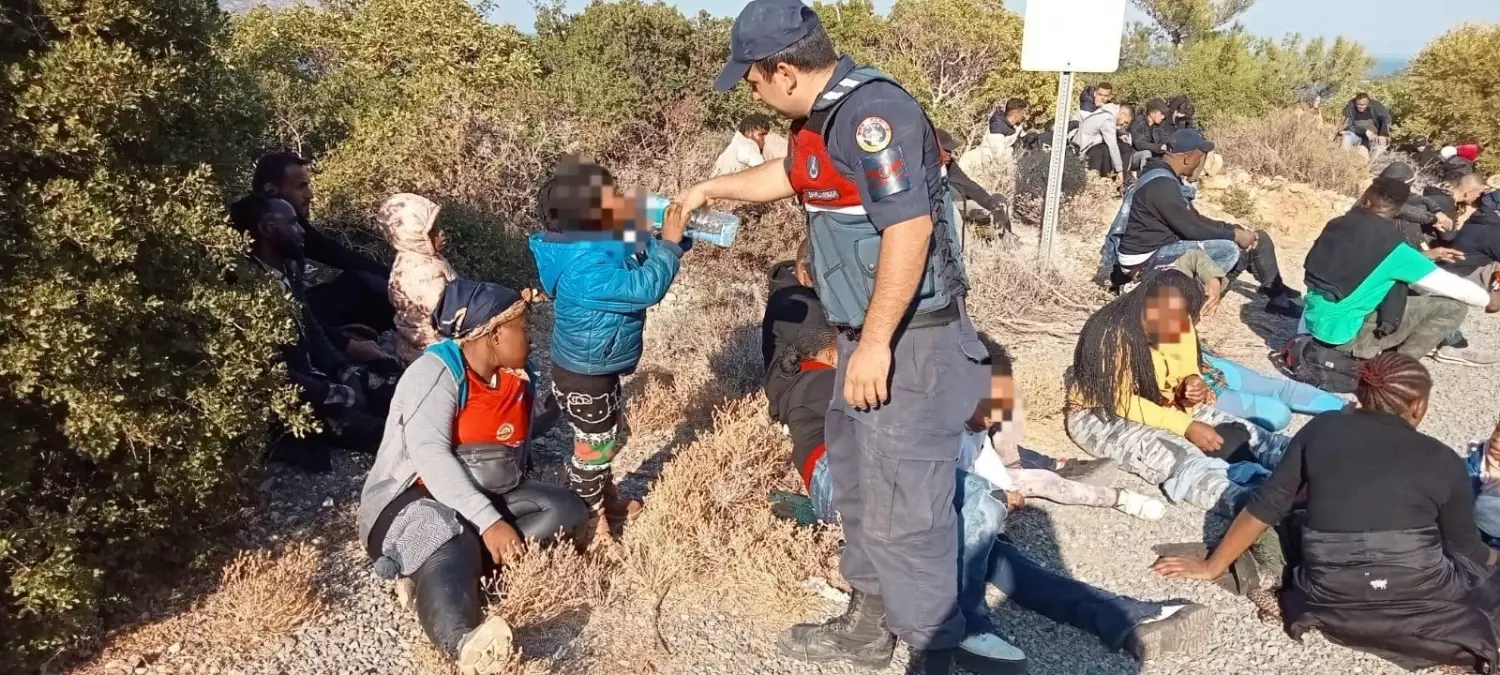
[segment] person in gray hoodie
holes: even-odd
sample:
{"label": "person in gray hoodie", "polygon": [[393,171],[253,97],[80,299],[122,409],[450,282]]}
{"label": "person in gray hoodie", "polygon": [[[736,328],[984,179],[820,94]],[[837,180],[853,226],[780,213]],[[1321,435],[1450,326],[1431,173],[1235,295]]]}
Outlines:
{"label": "person in gray hoodie", "polygon": [[1128,129],[1133,117],[1131,109],[1114,103],[1106,103],[1082,119],[1073,138],[1073,143],[1083,158],[1087,168],[1107,177],[1119,177],[1125,168],[1120,149],[1120,132],[1123,127]]}
{"label": "person in gray hoodie", "polygon": [[529,349],[524,320],[530,298],[503,286],[457,279],[447,284],[432,316],[442,340],[430,346],[411,365],[398,383],[377,458],[364,484],[357,518],[359,535],[381,578],[401,580],[401,591],[414,595],[418,618],[429,639],[467,675],[492,675],[503,671],[511,652],[511,630],[500,617],[483,618],[480,579],[530,543],[546,544],[571,534],[589,518],[589,508],[567,488],[528,479],[531,439],[544,420],[534,417],[535,378],[527,369]]}

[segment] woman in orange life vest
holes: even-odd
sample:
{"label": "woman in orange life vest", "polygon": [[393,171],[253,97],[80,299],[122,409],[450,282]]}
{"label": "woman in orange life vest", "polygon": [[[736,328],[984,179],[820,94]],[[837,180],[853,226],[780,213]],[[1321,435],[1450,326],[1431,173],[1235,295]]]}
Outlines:
{"label": "woman in orange life vest", "polygon": [[531,541],[547,544],[575,530],[589,516],[586,505],[566,487],[528,480],[535,380],[526,370],[529,349],[524,320],[529,297],[503,286],[457,279],[447,284],[432,317],[444,339],[428,347],[403,375],[397,386],[378,456],[364,486],[359,513],[359,531],[380,577],[402,579],[414,592],[418,618],[429,638],[467,675],[501,672],[510,653],[510,628],[496,616],[483,620],[479,580]]}

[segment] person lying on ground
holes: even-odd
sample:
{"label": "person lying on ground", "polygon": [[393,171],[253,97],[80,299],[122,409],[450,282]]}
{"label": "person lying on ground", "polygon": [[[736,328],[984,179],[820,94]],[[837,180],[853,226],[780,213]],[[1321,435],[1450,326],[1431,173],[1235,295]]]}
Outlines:
{"label": "person lying on ground", "polygon": [[429,346],[401,378],[374,465],[364,482],[357,516],[358,533],[379,577],[403,583],[402,593],[412,593],[419,622],[430,641],[466,675],[495,675],[503,672],[511,652],[511,630],[499,616],[484,617],[480,581],[529,545],[549,545],[582,527],[590,514],[586,505],[568,489],[529,477],[532,438],[546,430],[536,429],[533,407],[536,379],[528,367],[529,350],[525,315],[531,295],[497,285],[457,279],[446,285],[433,314],[442,340]]}
{"label": "person lying on ground", "polygon": [[1192,206],[1191,189],[1182,182],[1194,173],[1214,146],[1194,130],[1178,130],[1168,140],[1164,158],[1148,160],[1138,182],[1127,192],[1105,241],[1099,276],[1115,280],[1140,268],[1160,267],[1171,263],[1191,249],[1201,249],[1233,278],[1248,268],[1260,284],[1260,292],[1268,297],[1265,312],[1294,318],[1302,311],[1295,301],[1301,295],[1286,285],[1281,276],[1274,243],[1268,233],[1254,231],[1204,217]]}
{"label": "person lying on ground", "polygon": [[638,194],[618,188],[611,173],[602,166],[569,158],[562,161],[538,197],[548,231],[531,234],[529,241],[544,292],[554,300],[554,319],[550,350],[553,393],[574,433],[574,453],[567,467],[570,488],[590,507],[597,541],[606,542],[611,531],[634,517],[642,504],[619,497],[610,464],[626,442],[625,411],[620,391],[620,378],[633,372],[642,357],[646,311],[664,299],[679,269],[683,235],[681,219],[664,227],[659,238],[649,235],[635,219],[641,211]]}
{"label": "person lying on ground", "polygon": [[389,298],[396,311],[397,351],[402,363],[409,364],[421,356],[426,347],[440,339],[432,319],[433,311],[447,284],[457,276],[454,269],[442,255],[444,239],[442,231],[435,226],[440,207],[420,195],[403,193],[392,196],[382,206],[377,219],[397,255],[390,274]]}
{"label": "person lying on ground", "polygon": [[1079,336],[1067,384],[1070,391],[1065,427],[1072,439],[1091,456],[1114,458],[1122,467],[1154,485],[1161,485],[1171,502],[1185,502],[1228,518],[1249,498],[1249,491],[1229,480],[1230,462],[1251,462],[1271,469],[1279,462],[1288,438],[1212,407],[1209,385],[1203,376],[1195,326],[1205,299],[1200,285],[1180,272],[1168,269],[1149,272],[1140,285],[1105,305],[1087,320]]}
{"label": "person lying on ground", "polygon": [[1472,491],[1463,461],[1448,447],[1416,429],[1428,411],[1432,377],[1415,357],[1385,352],[1362,365],[1357,393],[1359,409],[1325,414],[1314,419],[1295,436],[1284,459],[1237,518],[1207,560],[1177,557],[1159,559],[1153,569],[1167,578],[1215,580],[1269,528],[1290,516],[1300,493],[1306,495],[1305,518],[1292,530],[1300,541],[1289,553],[1292,572],[1279,598],[1286,629],[1295,639],[1314,628],[1333,642],[1384,657],[1412,670],[1445,663],[1487,670],[1500,646],[1500,629],[1493,609],[1500,604],[1500,577],[1490,568],[1500,557],[1481,541],[1475,522]]}
{"label": "person lying on ground", "polygon": [[767,306],[762,321],[762,351],[764,371],[764,384],[771,402],[771,417],[775,419],[774,392],[786,386],[785,377],[772,365],[781,362],[783,354],[790,350],[802,325],[809,322],[826,322],[822,306],[812,286],[812,272],[808,255],[808,240],[804,238],[799,245],[795,260],[777,262],[770,271]]}
{"label": "person lying on ground", "polygon": [[771,130],[771,120],[762,114],[749,114],[742,119],[736,132],[727,146],[716,159],[712,174],[714,176],[733,173],[758,166],[766,161],[764,154],[766,139]]}
{"label": "person lying on ground", "polygon": [[[1284,378],[1265,376],[1245,366],[1214,354],[1202,347],[1202,374],[1209,387],[1209,401],[1219,411],[1253,422],[1269,431],[1280,431],[1289,426],[1294,412],[1312,415],[1344,407],[1344,400],[1333,394],[1311,385]],[[1169,266],[1196,281],[1203,289],[1205,300],[1201,315],[1206,316],[1212,313],[1226,287],[1225,274],[1202,250],[1191,250]]]}
{"label": "person lying on ground", "polygon": [[1341,141],[1343,148],[1348,149],[1362,145],[1373,151],[1388,145],[1392,120],[1389,110],[1379,101],[1373,99],[1366,93],[1360,92],[1346,104],[1344,112],[1344,127],[1341,133]]}
{"label": "person lying on ground", "polygon": [[1106,178],[1119,178],[1125,167],[1121,154],[1119,132],[1120,128],[1128,128],[1129,118],[1128,107],[1123,108],[1113,103],[1106,103],[1080,120],[1079,126],[1072,138],[1073,145],[1084,161],[1086,168]]}
{"label": "person lying on ground", "polygon": [[292,298],[295,308],[296,342],[280,348],[289,378],[322,424],[323,432],[303,439],[285,433],[272,445],[270,457],[310,471],[331,470],[330,444],[359,452],[374,452],[379,441],[380,430],[395,385],[394,377],[387,377],[350,362],[340,350],[336,349],[308,305],[303,233],[293,206],[284,200],[251,193],[230,206],[231,225],[250,236],[249,260]]}
{"label": "person lying on ground", "polygon": [[[1300,330],[1322,343],[1363,361],[1391,349],[1419,359],[1433,352],[1462,322],[1470,306],[1485,307],[1491,298],[1483,288],[1440,268],[1424,254],[1406,243],[1391,222],[1411,193],[1411,185],[1395,171],[1385,171],[1372,184],[1348,213],[1329,221],[1309,250],[1304,265],[1309,292]],[[1418,295],[1397,294],[1404,302],[1397,326],[1383,325],[1377,309],[1398,282],[1409,285],[1419,291]]]}
{"label": "person lying on ground", "polygon": [[[272,152],[260,158],[255,166],[251,190],[264,196],[286,199],[295,208],[298,221],[304,232],[306,258],[342,272],[333,280],[310,288],[307,295],[314,314],[327,326],[337,328],[352,325],[366,326],[378,333],[393,329],[395,311],[386,297],[390,269],[383,264],[344,245],[316,228],[310,218],[310,207],[314,196],[307,167],[308,161],[291,152]],[[329,335],[339,349],[345,349],[347,338],[338,331],[331,331]],[[348,347],[356,352],[373,348],[375,344],[358,344],[364,340]]]}
{"label": "person lying on ground", "polygon": [[941,165],[946,169],[950,187],[953,193],[953,202],[958,214],[965,222],[982,223],[986,227],[982,230],[986,235],[1003,234],[1010,230],[1009,206],[1003,196],[989,192],[968,176],[955,160],[958,144],[950,132],[939,129],[936,133],[939,144]]}
{"label": "person lying on ground", "polygon": [[[1053,572],[1036,563],[1002,534],[1008,508],[1018,508],[1025,499],[1015,491],[1007,492],[1004,503],[991,494],[1017,474],[1006,469],[994,446],[967,442],[956,475],[961,536],[959,600],[969,635],[961,644],[959,663],[975,673],[996,672],[1004,666],[1024,663],[1024,654],[994,634],[994,626],[985,603],[985,585],[990,583],[1018,605],[1093,634],[1113,649],[1122,649],[1145,661],[1188,648],[1193,634],[1208,617],[1208,609],[1186,602],[1154,603],[1117,595]],[[823,454],[823,419],[834,384],[838,356],[833,329],[807,323],[799,334],[796,348],[778,367],[795,374],[796,382],[776,402],[781,418],[789,424],[793,441],[793,463],[809,493],[811,520],[831,523],[839,520],[833,501],[834,482]],[[870,607],[870,621],[854,628],[875,633],[882,630],[879,607]],[[1008,376],[993,398],[1005,399],[1015,388]],[[991,350],[1008,362],[996,368],[1009,373],[1008,353]],[[981,439],[988,435],[981,430],[968,435]]]}

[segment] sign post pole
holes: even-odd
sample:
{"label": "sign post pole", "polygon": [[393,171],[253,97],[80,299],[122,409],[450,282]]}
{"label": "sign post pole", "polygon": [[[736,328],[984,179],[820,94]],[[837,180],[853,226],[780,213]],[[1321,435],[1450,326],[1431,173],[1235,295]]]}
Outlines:
{"label": "sign post pole", "polygon": [[1043,270],[1052,264],[1060,207],[1067,134],[1076,73],[1110,73],[1118,69],[1127,0],[1034,0],[1026,3],[1021,60],[1022,71],[1059,72],[1056,108],[1043,216],[1039,260]]}
{"label": "sign post pole", "polygon": [[1056,108],[1050,150],[1050,157],[1041,235],[1039,263],[1042,269],[1050,268],[1053,260],[1055,234],[1060,214],[1061,189],[1064,167],[1068,123],[1071,116],[1071,101],[1074,82],[1074,72],[1068,71],[1059,74]]}

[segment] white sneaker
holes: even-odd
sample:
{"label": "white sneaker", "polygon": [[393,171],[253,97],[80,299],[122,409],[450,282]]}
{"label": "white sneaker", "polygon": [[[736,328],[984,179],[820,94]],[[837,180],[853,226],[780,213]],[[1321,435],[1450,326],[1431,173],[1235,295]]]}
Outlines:
{"label": "white sneaker", "polygon": [[1020,674],[1026,671],[1027,660],[1024,652],[999,636],[989,633],[979,633],[970,636],[961,642],[954,656],[957,665],[970,672],[986,675],[1001,675]]}
{"label": "white sneaker", "polygon": [[1154,521],[1164,517],[1166,506],[1162,501],[1140,494],[1125,490],[1119,490],[1118,504],[1114,507],[1123,513],[1140,519]]}
{"label": "white sneaker", "polygon": [[1475,367],[1486,367],[1493,366],[1500,362],[1500,357],[1492,353],[1472,347],[1466,348],[1459,348],[1447,345],[1442,345],[1428,356],[1434,360],[1440,362]]}
{"label": "white sneaker", "polygon": [[465,636],[460,645],[457,666],[461,675],[499,675],[504,671],[512,652],[513,638],[511,629],[503,619],[493,616]]}

